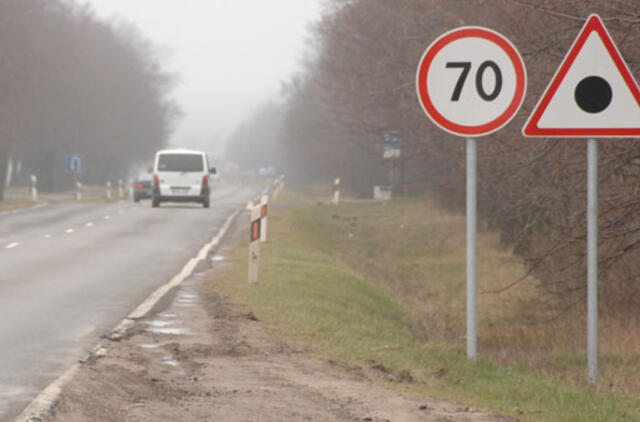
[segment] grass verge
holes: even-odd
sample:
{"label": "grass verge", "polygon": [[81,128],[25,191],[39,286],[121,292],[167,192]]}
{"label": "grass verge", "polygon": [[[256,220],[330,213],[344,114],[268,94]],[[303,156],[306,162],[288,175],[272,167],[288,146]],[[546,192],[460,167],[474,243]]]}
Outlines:
{"label": "grass verge", "polygon": [[[586,387],[566,376],[583,359],[572,351],[574,343],[560,347],[564,329],[553,327],[525,330],[535,318],[531,283],[524,283],[520,289],[480,295],[480,356],[489,356],[470,364],[464,353],[464,224],[459,216],[452,216],[426,203],[403,201],[387,204],[347,204],[336,207],[316,204],[286,192],[280,201],[270,207],[269,241],[262,249],[259,285],[247,285],[247,247],[239,246],[226,258],[235,265],[225,267],[226,276],[216,277],[221,288],[236,301],[248,304],[257,316],[280,327],[284,337],[314,346],[320,356],[391,373],[396,386],[418,394],[426,394],[486,408],[527,421],[640,421],[640,403],[620,394]],[[521,276],[522,267],[508,252],[501,249],[495,235],[486,232],[479,239],[479,284],[487,291],[492,291]],[[603,359],[603,365],[621,365],[619,359]],[[555,332],[548,337],[549,348],[539,344],[543,335]],[[546,372],[542,366],[555,362]],[[530,359],[540,366],[531,367]]]}

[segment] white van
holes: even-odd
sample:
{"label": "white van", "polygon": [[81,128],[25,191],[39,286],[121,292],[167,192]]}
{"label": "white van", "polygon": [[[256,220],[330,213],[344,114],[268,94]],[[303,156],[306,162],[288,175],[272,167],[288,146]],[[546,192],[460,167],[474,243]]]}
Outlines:
{"label": "white van", "polygon": [[216,174],[216,169],[209,166],[208,158],[204,152],[184,149],[159,150],[155,157],[153,169],[153,183],[152,206],[157,207],[163,202],[195,202],[200,203],[207,209],[210,205],[210,199],[209,180],[210,174]]}

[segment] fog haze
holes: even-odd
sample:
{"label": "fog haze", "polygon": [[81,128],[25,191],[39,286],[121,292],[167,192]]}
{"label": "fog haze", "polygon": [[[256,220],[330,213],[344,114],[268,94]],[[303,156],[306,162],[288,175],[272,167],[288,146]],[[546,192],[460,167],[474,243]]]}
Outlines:
{"label": "fog haze", "polygon": [[137,26],[145,37],[157,45],[167,69],[177,76],[178,84],[174,91],[177,102],[184,115],[177,123],[170,144],[177,146],[185,146],[219,150],[223,141],[245,117],[253,112],[263,102],[278,96],[280,83],[298,70],[308,39],[309,24],[320,15],[320,0],[179,0],[87,0],[101,18],[112,20],[124,20]]}

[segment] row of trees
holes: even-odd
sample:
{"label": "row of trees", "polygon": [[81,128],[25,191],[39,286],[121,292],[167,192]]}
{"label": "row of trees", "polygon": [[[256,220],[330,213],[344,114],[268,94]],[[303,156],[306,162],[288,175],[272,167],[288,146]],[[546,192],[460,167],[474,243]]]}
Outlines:
{"label": "row of trees", "polygon": [[[435,196],[454,210],[464,211],[465,174],[464,142],[435,128],[424,115],[417,102],[414,84],[416,68],[425,47],[443,32],[464,25],[483,25],[505,34],[520,50],[528,68],[528,95],[520,113],[507,128],[479,141],[479,213],[490,228],[501,231],[504,242],[525,258],[545,291],[557,294],[562,307],[582,302],[585,291],[585,266],[586,145],[583,141],[525,140],[519,131],[589,13],[599,12],[633,72],[640,76],[640,4],[633,0],[606,2],[594,0],[477,0],[333,0],[328,3],[328,12],[315,28],[315,52],[309,57],[306,71],[286,85],[286,110],[280,135],[289,180],[302,183],[329,182],[339,175],[345,188],[358,195],[371,196],[372,184],[384,184],[388,171],[383,160],[383,139],[391,132],[401,141],[402,155],[397,161],[401,176],[398,185],[407,194]],[[607,309],[616,309],[616,304],[640,305],[640,144],[630,140],[601,142],[600,179],[600,252],[603,301]]]}
{"label": "row of trees", "polygon": [[87,183],[99,183],[125,177],[132,164],[148,159],[156,149],[166,143],[177,108],[167,96],[174,79],[160,68],[158,56],[151,45],[132,27],[122,24],[105,23],[97,19],[91,9],[60,0],[0,0],[0,199],[8,173],[14,183],[25,183],[31,173],[38,176],[40,189],[46,191],[69,188],[73,179],[66,173],[65,156],[72,153],[83,154],[86,158],[86,173],[80,177]]}
{"label": "row of trees", "polygon": [[227,150],[225,155],[227,159],[237,164],[242,168],[255,171],[261,167],[271,166],[280,167],[282,162],[283,153],[280,138],[285,109],[283,103],[279,101],[267,101],[251,113],[244,123],[240,124],[229,137]]}

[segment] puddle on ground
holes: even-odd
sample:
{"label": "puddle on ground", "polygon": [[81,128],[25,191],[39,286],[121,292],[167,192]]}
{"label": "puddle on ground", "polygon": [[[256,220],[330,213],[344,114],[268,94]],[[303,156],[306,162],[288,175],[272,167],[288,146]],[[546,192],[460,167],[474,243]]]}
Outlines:
{"label": "puddle on ground", "polygon": [[196,335],[197,333],[188,328],[179,328],[175,327],[161,328],[149,328],[147,331],[158,334],[182,335]]}
{"label": "puddle on ground", "polygon": [[176,360],[170,359],[166,359],[162,361],[162,364],[165,365],[173,367],[177,367],[178,366],[178,362]]}
{"label": "puddle on ground", "polygon": [[161,346],[159,345],[161,344],[141,344],[140,347],[144,349],[155,349]]}
{"label": "puddle on ground", "polygon": [[211,261],[216,262],[220,262],[225,260],[226,258],[224,256],[220,255],[216,255],[211,258]]}
{"label": "puddle on ground", "polygon": [[177,322],[181,322],[179,321],[170,321],[158,320],[154,320],[152,321],[145,321],[144,323],[153,327],[166,327],[174,324]]}
{"label": "puddle on ground", "polygon": [[179,295],[176,299],[175,304],[176,302],[176,306],[187,307],[191,307],[195,306],[195,303],[197,303],[198,295],[184,293]]}
{"label": "puddle on ground", "polygon": [[178,314],[172,313],[165,313],[158,315],[163,318],[174,318],[178,317]]}

